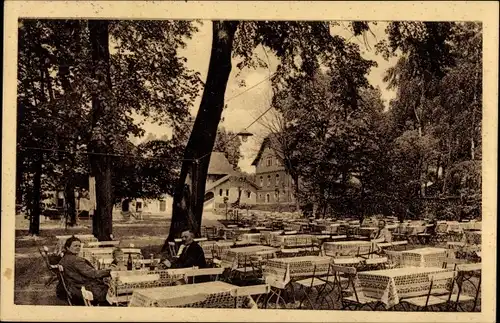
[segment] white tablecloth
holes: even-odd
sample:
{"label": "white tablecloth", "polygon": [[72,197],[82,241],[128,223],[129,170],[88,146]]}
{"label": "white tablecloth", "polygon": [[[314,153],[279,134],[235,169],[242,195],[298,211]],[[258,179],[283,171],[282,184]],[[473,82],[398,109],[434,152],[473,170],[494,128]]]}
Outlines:
{"label": "white tablecloth", "polygon": [[298,234],[296,235],[271,235],[271,246],[281,247],[285,248],[289,248],[307,246],[311,246],[313,242],[313,235]]}
{"label": "white tablecloth", "polygon": [[354,241],[347,241],[327,242],[323,243],[323,247],[325,255],[335,257],[354,257],[358,255],[362,255],[367,254],[374,249],[373,243],[369,241],[356,240]]}
{"label": "white tablecloth", "polygon": [[421,248],[410,250],[402,251],[401,254],[402,254],[401,265],[404,267],[441,267],[446,258],[447,250],[443,248],[435,248],[427,247],[425,248]]}
{"label": "white tablecloth", "polygon": [[[268,260],[264,269],[263,275],[267,283],[272,286],[277,287],[286,285],[289,281],[295,277],[305,277],[312,276],[315,272],[315,275],[324,275],[328,273],[329,264],[330,264],[333,258],[322,256],[301,256],[299,257],[276,258]],[[314,268],[316,265],[316,271],[314,272]]]}
{"label": "white tablecloth", "polygon": [[192,305],[196,303],[203,303],[208,301],[217,302],[224,298],[231,302],[230,290],[238,288],[238,287],[234,285],[219,281],[210,282],[195,284],[191,284],[134,290],[129,306],[134,307],[179,307],[191,304]]}
{"label": "white tablecloth", "polygon": [[261,255],[261,256],[266,255],[272,256],[274,254],[278,251],[276,248],[260,245],[244,247],[227,249],[227,251],[222,257],[222,266],[227,267],[246,266],[250,261],[252,256]]}
{"label": "white tablecloth", "polygon": [[[429,274],[450,271],[449,269],[436,268],[430,267],[407,267],[405,268],[400,268],[379,270],[362,272],[358,273],[355,284],[358,295],[363,294],[368,297],[376,298],[388,307],[391,307],[399,303],[401,298],[405,297],[420,296],[424,294],[429,288]],[[443,281],[434,281],[435,288],[444,287],[450,282],[447,280]]]}

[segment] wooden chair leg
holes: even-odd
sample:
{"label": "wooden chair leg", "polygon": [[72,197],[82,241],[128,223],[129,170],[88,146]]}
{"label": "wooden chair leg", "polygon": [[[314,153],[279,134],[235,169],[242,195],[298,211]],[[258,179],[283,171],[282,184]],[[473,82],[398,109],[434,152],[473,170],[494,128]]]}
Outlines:
{"label": "wooden chair leg", "polygon": [[44,287],[47,287],[51,285],[51,284],[57,280],[57,276],[51,276],[46,282],[44,285],[46,286]]}

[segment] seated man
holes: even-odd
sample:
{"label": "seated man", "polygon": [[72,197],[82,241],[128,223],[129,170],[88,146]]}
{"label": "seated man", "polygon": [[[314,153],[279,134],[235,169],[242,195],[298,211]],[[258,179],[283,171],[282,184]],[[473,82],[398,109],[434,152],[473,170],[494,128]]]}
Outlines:
{"label": "seated man", "polygon": [[392,235],[390,231],[386,226],[386,224],[385,220],[380,220],[378,223],[378,230],[377,230],[372,234],[371,239],[376,241],[374,242],[392,242]]}
{"label": "seated man", "polygon": [[[187,268],[191,267],[206,268],[207,266],[205,257],[204,252],[202,248],[194,239],[194,233],[188,230],[183,232],[181,236],[183,243],[181,247],[181,252],[178,258],[171,261],[164,259],[161,263],[161,267],[172,268]],[[200,276],[196,278],[196,282],[199,283],[207,281],[209,277]],[[183,284],[185,282],[183,280],[175,283],[179,284]],[[192,279],[191,276],[188,280],[188,283],[192,283]]]}
{"label": "seated man", "polygon": [[72,299],[81,302],[83,301],[81,287],[84,286],[87,290],[92,292],[94,298],[94,302],[100,304],[107,304],[106,299],[106,295],[109,287],[104,283],[103,278],[110,276],[110,270],[96,270],[88,260],[78,256],[81,246],[81,241],[77,238],[73,236],[66,241],[64,247],[64,255],[59,263],[63,268],[63,276],[68,290]]}
{"label": "seated man", "polygon": [[199,268],[206,268],[207,266],[203,249],[194,239],[194,233],[188,230],[183,232],[181,236],[183,243],[183,248],[181,253],[178,258],[172,261],[172,262],[167,259],[161,262],[167,267],[170,268],[187,268],[195,266]]}

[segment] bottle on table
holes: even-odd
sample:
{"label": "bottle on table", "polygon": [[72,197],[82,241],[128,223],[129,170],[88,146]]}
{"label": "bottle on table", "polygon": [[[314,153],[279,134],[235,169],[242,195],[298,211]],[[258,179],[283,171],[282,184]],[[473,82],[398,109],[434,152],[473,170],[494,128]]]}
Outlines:
{"label": "bottle on table", "polygon": [[127,270],[129,270],[129,271],[133,269],[133,263],[131,253],[129,253],[127,263]]}
{"label": "bottle on table", "polygon": [[155,270],[154,257],[154,255],[152,254],[150,254],[150,260],[151,258],[150,266],[150,270]]}

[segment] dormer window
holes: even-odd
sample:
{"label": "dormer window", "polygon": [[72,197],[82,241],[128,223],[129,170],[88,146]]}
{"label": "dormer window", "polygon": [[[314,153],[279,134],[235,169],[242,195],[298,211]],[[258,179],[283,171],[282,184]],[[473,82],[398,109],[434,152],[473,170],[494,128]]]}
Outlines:
{"label": "dormer window", "polygon": [[272,166],[272,157],[270,156],[266,158],[266,166]]}

